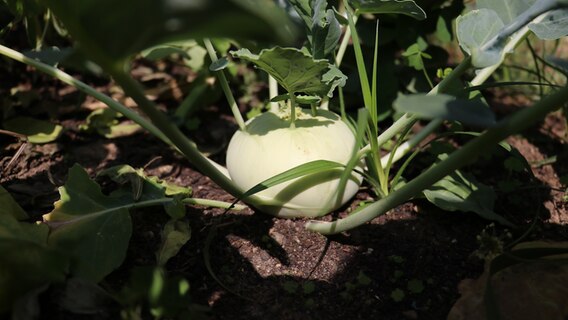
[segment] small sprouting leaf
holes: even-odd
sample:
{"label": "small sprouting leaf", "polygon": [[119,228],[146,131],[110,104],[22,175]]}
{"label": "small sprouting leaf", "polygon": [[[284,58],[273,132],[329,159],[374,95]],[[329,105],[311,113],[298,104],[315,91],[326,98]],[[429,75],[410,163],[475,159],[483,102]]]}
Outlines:
{"label": "small sprouting leaf", "polygon": [[131,135],[141,130],[141,128],[138,124],[132,123],[120,123],[118,119],[123,116],[110,108],[103,108],[92,111],[87,117],[85,123],[80,125],[78,129],[90,132],[95,132],[109,139],[127,136]]}
{"label": "small sprouting leaf", "polygon": [[394,105],[395,110],[402,112],[406,112],[411,113],[426,119],[442,119],[454,121],[459,121],[465,124],[484,127],[494,126],[496,122],[495,116],[491,110],[480,100],[471,100],[457,99],[453,96],[441,94],[437,95],[414,94],[400,96],[395,100]]}
{"label": "small sprouting leaf", "polygon": [[27,214],[13,198],[7,190],[5,190],[0,184],[0,216],[10,216],[18,220],[24,220],[28,218]]}
{"label": "small sprouting leaf", "polygon": [[71,274],[96,282],[100,281],[123,262],[132,230],[132,224],[128,210],[132,205],[131,199],[124,197],[113,197],[104,195],[99,187],[80,166],[76,165],[69,170],[69,178],[63,187],[59,188],[61,199],[54,204],[55,209],[42,217],[52,229],[49,236],[49,244],[55,247],[67,252],[74,257],[71,267]]}
{"label": "small sprouting leaf", "polygon": [[548,12],[542,21],[536,23],[534,22],[529,24],[528,27],[535,35],[541,39],[546,40],[555,40],[568,35],[568,9],[564,8],[565,9],[559,9]]}
{"label": "small sprouting leaf", "polygon": [[296,95],[296,102],[299,104],[308,104],[306,105],[316,104],[320,102],[321,100],[321,98],[317,96],[298,95],[297,97]]}
{"label": "small sprouting leaf", "polygon": [[482,50],[482,46],[498,34],[505,25],[501,19],[495,11],[488,9],[477,9],[458,17],[456,21],[457,29],[457,36],[460,47],[467,53],[472,56],[472,62],[474,66],[480,68],[490,66],[499,63],[503,55],[503,48],[499,47],[493,47]]}
{"label": "small sprouting leaf", "polygon": [[423,20],[427,18],[425,11],[412,0],[354,0],[351,4],[356,8],[358,13],[385,14],[401,14],[406,15],[418,20]]}
{"label": "small sprouting leaf", "polygon": [[28,141],[39,144],[52,142],[57,139],[63,130],[62,126],[54,124],[50,122],[27,117],[20,116],[4,121],[3,125],[5,129],[11,131],[27,136]]}
{"label": "small sprouting leaf", "polygon": [[532,0],[477,0],[477,9],[485,8],[486,9],[491,9],[497,13],[504,24],[509,24],[514,20],[523,12],[530,8],[530,6],[536,1]]}
{"label": "small sprouting leaf", "polygon": [[263,50],[257,55],[252,53],[247,49],[242,49],[230,52],[233,56],[253,63],[259,68],[265,71],[274,77],[283,88],[290,93],[304,93],[310,95],[314,94],[323,97],[328,96],[330,98],[335,87],[344,85],[347,77],[338,69],[324,59],[315,60],[309,55],[295,48],[284,48],[276,47],[268,50]]}
{"label": "small sprouting leaf", "polygon": [[497,221],[508,226],[512,225],[509,221],[494,212],[493,208],[497,197],[493,189],[479,182],[471,175],[457,170],[423,191],[423,193],[430,202],[442,209],[448,211],[454,211],[473,212],[486,219]]}
{"label": "small sprouting leaf", "polygon": [[184,245],[191,239],[191,230],[188,222],[182,220],[172,219],[165,225],[162,231],[162,238],[160,248],[156,253],[157,265],[160,266],[165,266],[168,260],[176,255],[182,247]]}

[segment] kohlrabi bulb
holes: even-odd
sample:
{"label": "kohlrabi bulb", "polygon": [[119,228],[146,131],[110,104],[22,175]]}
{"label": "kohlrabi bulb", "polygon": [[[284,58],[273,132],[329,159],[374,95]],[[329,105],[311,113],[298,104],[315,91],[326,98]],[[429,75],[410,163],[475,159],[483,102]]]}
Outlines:
{"label": "kohlrabi bulb", "polygon": [[[348,126],[333,112],[318,109],[316,116],[312,116],[307,110],[299,110],[293,129],[291,125],[286,113],[267,112],[248,121],[246,131],[236,131],[229,144],[226,162],[231,179],[244,191],[271,177],[302,164],[316,160],[327,160],[345,164],[349,161],[356,143],[355,136]],[[362,180],[360,175],[353,172],[341,197],[341,201],[337,201],[337,189],[343,169],[339,168],[333,171],[328,171],[299,178],[272,187],[255,194],[262,202],[251,203],[263,211],[281,217],[313,217],[325,214],[344,204],[357,192]]]}

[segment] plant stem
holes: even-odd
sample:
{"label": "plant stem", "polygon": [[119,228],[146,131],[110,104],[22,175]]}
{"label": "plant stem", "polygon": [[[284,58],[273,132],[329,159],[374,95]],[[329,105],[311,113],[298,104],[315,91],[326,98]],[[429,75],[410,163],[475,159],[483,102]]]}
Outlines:
{"label": "plant stem", "polygon": [[108,96],[100,92],[83,82],[74,78],[63,71],[52,66],[26,56],[19,52],[4,46],[0,44],[0,54],[1,54],[19,62],[32,66],[38,70],[59,80],[71,86],[72,86],[104,103],[113,110],[122,114],[136,123],[169,145],[171,145],[171,143],[163,133],[147,120],[137,113],[121,104]]}
{"label": "plant stem", "polygon": [[182,203],[186,204],[195,205],[199,205],[209,207],[221,208],[225,209],[229,209],[238,211],[243,210],[247,208],[247,206],[237,204],[233,205],[230,203],[222,201],[206,199],[198,198],[186,198],[182,200]]}
{"label": "plant stem", "polygon": [[289,101],[290,115],[290,128],[295,128],[296,110],[296,103],[295,99],[296,99],[295,95],[292,91],[289,95],[290,97]]}
{"label": "plant stem", "polygon": [[307,229],[324,234],[333,234],[345,231],[361,225],[365,223],[410,199],[457,169],[475,160],[478,156],[487,152],[487,148],[492,147],[507,137],[524,130],[543,118],[549,113],[559,108],[568,101],[568,85],[541,100],[532,107],[521,110],[495,127],[490,129],[461,148],[453,153],[443,161],[427,170],[401,188],[392,192],[388,197],[384,198],[345,218],[333,222],[311,221],[306,224]]}
{"label": "plant stem", "polygon": [[[271,99],[277,96],[278,96],[278,84],[275,78],[270,75],[268,75],[269,85],[269,99]],[[279,111],[278,110],[279,106],[278,102],[270,102],[270,111],[275,112]]]}
{"label": "plant stem", "polygon": [[202,155],[192,142],[175,126],[169,120],[154,104],[153,102],[147,99],[140,85],[121,68],[108,68],[108,72],[114,77],[115,81],[121,85],[125,92],[136,101],[139,107],[170,140],[189,161],[199,169],[202,173],[210,178],[222,188],[229,193],[236,197],[240,198],[243,193],[237,186],[206,157]]}
{"label": "plant stem", "polygon": [[[236,122],[241,130],[246,132],[246,126],[235,99],[233,95],[229,86],[228,81],[223,70],[220,70],[215,72],[218,77],[220,83],[223,91],[228,102]],[[218,58],[214,48],[210,40],[208,39],[203,39],[204,43],[210,58],[214,62],[218,60]]]}

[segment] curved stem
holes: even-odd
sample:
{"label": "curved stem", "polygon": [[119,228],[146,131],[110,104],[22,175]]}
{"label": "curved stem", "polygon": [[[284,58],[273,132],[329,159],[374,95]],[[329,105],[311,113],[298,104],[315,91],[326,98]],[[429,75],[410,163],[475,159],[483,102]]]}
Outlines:
{"label": "curved stem", "polygon": [[507,137],[524,130],[534,123],[542,119],[549,113],[559,108],[568,101],[568,86],[542,99],[532,107],[518,112],[508,119],[503,121],[497,126],[488,130],[480,136],[468,143],[462,148],[456,151],[443,161],[427,170],[401,188],[393,192],[388,196],[343,219],[337,220],[333,222],[311,221],[306,224],[307,229],[324,234],[333,234],[345,231],[361,225],[399,205],[418,194],[447,175],[476,159],[480,155],[486,153],[488,147],[492,147]]}
{"label": "curved stem", "polygon": [[[229,86],[228,81],[223,70],[220,70],[215,72],[218,77],[220,83],[223,91],[228,102],[234,117],[241,131],[246,131],[246,126],[235,99],[233,95]],[[204,43],[210,58],[214,62],[218,60],[218,58],[214,48],[210,40],[208,39],[203,39]]]}
{"label": "curved stem", "polygon": [[0,54],[22,63],[35,67],[36,69],[61,81],[66,84],[70,85],[104,103],[113,110],[122,114],[136,123],[163,141],[170,145],[172,144],[163,133],[151,123],[137,113],[108,96],[100,92],[83,82],[74,78],[70,75],[59,69],[34,59],[32,59],[19,52],[4,46],[0,44]]}

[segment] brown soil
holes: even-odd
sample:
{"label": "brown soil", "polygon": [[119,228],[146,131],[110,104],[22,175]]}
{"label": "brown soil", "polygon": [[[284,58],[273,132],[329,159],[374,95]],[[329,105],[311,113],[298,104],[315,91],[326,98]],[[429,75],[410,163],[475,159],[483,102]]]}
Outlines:
{"label": "brown soil", "polygon": [[[524,184],[513,192],[500,192],[495,210],[519,226],[510,230],[482,219],[473,213],[445,212],[418,198],[409,202],[357,229],[327,238],[305,230],[303,219],[290,220],[278,219],[248,209],[241,212],[228,212],[218,209],[190,207],[187,214],[192,230],[192,240],[168,263],[167,270],[189,279],[194,303],[210,307],[210,316],[218,319],[444,319],[459,296],[458,285],[462,279],[478,277],[484,269],[482,257],[490,253],[487,243],[506,244],[516,239],[529,228],[534,219],[539,220],[526,239],[568,240],[568,206],[564,198],[566,187],[558,178],[568,174],[566,127],[560,114],[552,114],[542,123],[523,134],[507,139],[533,165],[531,173],[519,174],[517,178]],[[191,164],[145,132],[113,140],[78,132],[77,127],[85,118],[85,111],[63,108],[66,112],[58,118],[67,130],[55,143],[28,146],[16,165],[8,169],[4,168],[19,145],[14,139],[0,136],[0,164],[3,169],[0,182],[35,219],[49,211],[57,197],[57,187],[64,183],[68,168],[78,162],[92,174],[113,165],[122,164],[145,168],[147,173],[178,184],[192,187],[196,197],[229,201],[233,198],[192,168]],[[158,208],[133,213],[135,226],[127,259],[123,267],[108,277],[102,285],[108,287],[119,287],[133,266],[155,265],[154,251],[158,245],[160,228],[167,218]],[[210,120],[194,133],[197,141],[216,141],[207,148],[221,147],[235,126],[212,107],[201,115]],[[502,158],[492,156],[467,169],[482,181],[494,184],[508,178],[502,167]],[[497,95],[498,111],[523,107],[525,101]],[[362,189],[350,207],[370,197],[368,190]],[[417,159],[417,168],[409,172],[417,174],[426,164]],[[483,233],[486,241],[482,243],[476,237]]]}

